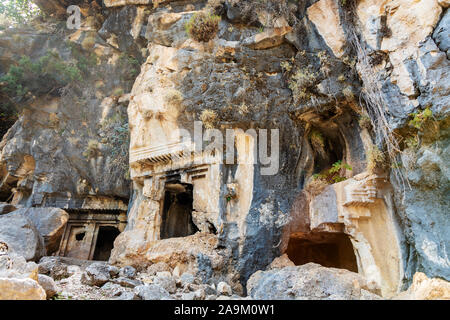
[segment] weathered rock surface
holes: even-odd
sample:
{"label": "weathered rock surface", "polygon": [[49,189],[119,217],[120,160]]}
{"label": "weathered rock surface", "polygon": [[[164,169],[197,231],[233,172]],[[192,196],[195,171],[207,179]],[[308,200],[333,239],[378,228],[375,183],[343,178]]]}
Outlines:
{"label": "weathered rock surface", "polygon": [[39,274],[38,277],[38,282],[40,286],[44,289],[46,294],[46,298],[49,299],[53,297],[57,292],[57,288],[55,283],[53,279],[50,277],[45,275]]}
{"label": "weathered rock surface", "polygon": [[109,269],[106,263],[99,262],[95,262],[88,266],[82,276],[81,281],[83,284],[100,287],[111,279],[110,276]]}
{"label": "weathered rock surface", "polygon": [[32,262],[27,262],[25,258],[11,251],[4,242],[0,242],[0,300],[46,300],[46,293],[45,291],[38,282],[38,267],[36,263]]}
{"label": "weathered rock surface", "polygon": [[418,272],[413,276],[413,283],[407,291],[403,292],[393,299],[410,300],[450,300],[450,282],[441,279],[435,278],[429,279],[424,273]]}
{"label": "weathered rock surface", "polygon": [[50,255],[58,250],[64,228],[69,218],[68,212],[58,208],[24,208],[14,211],[14,214],[20,214],[30,219],[43,238],[46,252],[45,255]]}
{"label": "weathered rock surface", "polygon": [[29,279],[3,278],[0,277],[0,300],[46,300],[46,292],[35,280]]}
{"label": "weathered rock surface", "polygon": [[247,289],[250,296],[255,299],[283,299],[290,300],[294,299],[305,300],[311,299],[330,300],[341,300],[378,299],[382,298],[373,293],[373,289],[370,289],[365,279],[360,275],[347,270],[331,268],[326,268],[314,263],[309,263],[305,265],[293,267],[288,267],[266,271],[259,271],[252,275],[247,283]]}
{"label": "weathered rock surface", "polygon": [[136,287],[135,290],[136,295],[140,297],[143,300],[173,300],[173,299],[167,291],[158,285],[151,284],[149,285],[144,285]]}
{"label": "weathered rock surface", "polygon": [[283,254],[282,256],[275,258],[272,262],[267,268],[266,270],[278,269],[281,268],[295,266],[295,265],[289,258],[287,254]]}
{"label": "weathered rock surface", "polygon": [[44,255],[44,243],[43,239],[31,220],[22,214],[16,214],[14,212],[6,214],[0,216],[0,240],[6,243],[13,252],[23,256],[27,260],[37,260]]}

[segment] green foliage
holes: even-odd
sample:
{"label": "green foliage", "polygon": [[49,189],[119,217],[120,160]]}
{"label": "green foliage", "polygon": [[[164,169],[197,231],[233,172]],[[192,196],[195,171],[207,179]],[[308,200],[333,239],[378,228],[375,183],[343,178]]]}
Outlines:
{"label": "green foliage", "polygon": [[38,7],[34,4],[32,0],[2,0],[0,3],[0,16],[2,16],[4,21],[0,21],[1,22],[6,22],[14,24],[22,24],[37,16],[41,13]]}
{"label": "green foliage", "polygon": [[67,44],[70,47],[72,56],[76,61],[76,64],[78,68],[82,73],[87,74],[91,73],[92,72],[92,68],[97,65],[98,61],[98,58],[96,54],[91,52],[87,53],[86,53],[78,46],[75,43],[68,41]]}
{"label": "green foliage", "polygon": [[5,113],[20,112],[19,106],[26,104],[30,99],[37,95],[48,94],[57,94],[57,90],[71,83],[83,80],[79,67],[72,62],[67,62],[61,59],[58,53],[54,52],[49,52],[44,56],[33,62],[30,57],[24,56],[20,59],[16,65],[12,65],[6,75],[0,77],[0,95],[3,101],[0,107],[1,112]]}
{"label": "green foliage", "polygon": [[186,23],[185,27],[187,35],[196,41],[201,42],[208,42],[213,39],[216,35],[218,31],[219,27],[219,22],[221,21],[221,17],[210,13],[201,12],[193,15],[190,20]]}
{"label": "green foliage", "polygon": [[318,74],[308,67],[304,69],[298,69],[290,78],[288,82],[289,87],[293,93],[294,98],[296,101],[309,99],[311,95],[308,89],[314,85],[318,78]]}
{"label": "green foliage", "polygon": [[122,75],[122,79],[126,81],[129,80],[134,80],[139,73],[140,71],[140,63],[137,59],[130,55],[128,55],[124,53],[119,58],[119,67],[123,69],[125,71]]}
{"label": "green foliage", "polygon": [[330,184],[340,182],[346,180],[346,178],[345,177],[340,175],[340,173],[344,170],[352,170],[352,168],[350,165],[339,160],[333,164],[331,168],[322,173],[312,175],[314,180],[319,179]]}
{"label": "green foliage", "polygon": [[409,115],[414,118],[413,119],[409,121],[409,125],[419,130],[421,130],[424,123],[433,116],[433,114],[431,110],[430,110],[428,106],[426,109],[420,112],[412,113]]}

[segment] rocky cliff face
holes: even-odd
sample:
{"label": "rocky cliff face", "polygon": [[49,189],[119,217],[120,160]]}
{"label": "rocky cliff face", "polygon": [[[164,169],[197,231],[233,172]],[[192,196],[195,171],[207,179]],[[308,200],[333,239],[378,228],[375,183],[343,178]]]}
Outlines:
{"label": "rocky cliff face", "polygon": [[[128,205],[128,226],[115,240],[109,263],[121,266],[131,265],[141,271],[163,262],[171,271],[192,273],[205,283],[227,281],[236,293],[246,293],[248,278],[285,253],[297,266],[310,262],[360,273],[367,280],[366,289],[390,298],[409,285],[418,270],[429,276],[450,280],[449,239],[449,138],[448,134],[449,90],[449,1],[428,0],[416,1],[401,0],[387,1],[357,0],[253,1],[227,0],[207,1],[78,1],[83,21],[79,30],[68,30],[65,25],[67,1],[35,1],[53,17],[34,22],[35,27],[0,31],[0,72],[5,75],[18,62],[21,56],[30,57],[31,64],[51,54],[51,58],[75,69],[80,76],[61,85],[47,69],[34,80],[40,84],[22,96],[9,96],[3,83],[4,105],[11,99],[23,110],[0,144],[0,200],[27,207],[56,207],[77,210],[97,209],[122,210]],[[253,275],[250,288],[255,296],[264,297],[262,282],[294,277],[299,267],[290,267],[277,274],[275,270]],[[199,39],[185,27],[202,15],[218,21],[214,29]],[[261,163],[262,129],[278,129],[268,135],[269,154],[278,155],[277,171],[267,173],[272,163]],[[231,151],[217,144],[219,136],[227,137],[233,132]],[[195,138],[198,130],[215,129],[210,137]],[[235,161],[225,163],[223,159],[233,153]]]}

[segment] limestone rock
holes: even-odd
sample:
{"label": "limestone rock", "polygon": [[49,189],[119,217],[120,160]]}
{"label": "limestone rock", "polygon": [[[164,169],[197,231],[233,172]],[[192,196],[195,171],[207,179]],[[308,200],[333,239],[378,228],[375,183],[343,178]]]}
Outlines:
{"label": "limestone rock", "polygon": [[262,50],[272,48],[278,46],[282,44],[284,40],[284,36],[289,33],[293,29],[288,26],[286,27],[269,29],[255,35],[251,37],[247,38],[242,41],[242,45],[249,47],[256,50]]}
{"label": "limestone rock", "polygon": [[13,252],[8,252],[0,255],[0,277],[5,278],[18,278],[22,279],[25,278],[29,278],[38,281],[38,265],[33,262],[26,262],[25,258]]}
{"label": "limestone rock", "polygon": [[128,277],[118,277],[118,278],[110,280],[110,281],[123,287],[132,288],[143,284],[143,282],[139,280],[127,278]]}
{"label": "limestone rock", "polygon": [[344,53],[344,48],[346,44],[346,40],[339,16],[339,12],[336,1],[332,0],[320,0],[307,9],[308,18],[312,21],[326,42],[328,46],[332,49],[334,54],[338,57],[342,57]]}
{"label": "limestone rock", "polygon": [[149,285],[143,285],[139,286],[134,289],[137,296],[144,300],[171,300],[173,299],[167,291],[159,286],[157,285],[151,284]]}
{"label": "limestone rock", "polygon": [[450,40],[448,35],[450,31],[450,11],[448,10],[447,9],[444,15],[439,23],[436,27],[433,33],[433,38],[440,50],[446,52],[447,54],[447,58],[449,58],[450,56],[450,51],[449,53],[450,45]]}
{"label": "limestone rock", "polygon": [[290,300],[294,299],[305,300],[311,299],[328,300],[334,300],[349,299],[354,300],[372,298],[380,299],[368,286],[367,281],[360,275],[343,269],[327,268],[313,263],[309,263],[304,265],[293,267],[288,267],[266,271],[259,271],[252,275],[247,283],[247,289],[251,297],[255,299],[283,299]]}
{"label": "limestone rock", "polygon": [[46,293],[44,289],[34,280],[28,278],[24,279],[10,278],[0,278],[0,300],[46,300]]}
{"label": "limestone rock", "polygon": [[150,275],[156,275],[157,272],[170,271],[170,268],[167,263],[163,262],[159,262],[151,265],[147,268],[146,273]]}
{"label": "limestone rock", "polygon": [[167,291],[172,294],[176,292],[177,287],[176,286],[176,281],[170,276],[165,276],[157,275],[153,283],[154,284],[159,286]]}
{"label": "limestone rock", "polygon": [[188,273],[183,273],[180,278],[181,282],[185,285],[193,284],[195,280],[195,278],[192,274]]}
{"label": "limestone rock", "polygon": [[50,255],[58,250],[64,228],[69,218],[68,212],[58,208],[24,208],[14,211],[14,214],[20,214],[30,219],[43,238],[46,251],[46,255]]}
{"label": "limestone rock", "polygon": [[84,284],[92,286],[96,286],[100,287],[111,279],[110,276],[108,266],[104,263],[100,262],[96,262],[88,266],[82,276],[81,281]]}
{"label": "limestone rock", "polygon": [[[77,270],[70,272],[68,266],[60,261],[57,257],[43,257],[39,262],[38,266],[39,274],[43,274],[49,276],[55,280],[60,280],[68,277],[72,274],[74,274]],[[72,268],[76,266],[71,266]]]}
{"label": "limestone rock", "polygon": [[11,250],[23,256],[27,260],[37,260],[44,255],[43,239],[31,220],[26,217],[26,216],[12,212],[4,215],[0,215],[0,241],[6,242]]}
{"label": "limestone rock", "polygon": [[413,283],[407,291],[401,293],[393,299],[410,300],[450,300],[450,282],[441,279],[435,278],[429,279],[424,273],[418,272],[413,276]]}
{"label": "limestone rock", "polygon": [[48,276],[40,274],[38,276],[38,282],[39,284],[45,291],[47,299],[51,298],[57,293],[57,289],[56,284],[52,278]]}
{"label": "limestone rock", "polygon": [[119,276],[128,278],[133,279],[136,277],[136,269],[130,266],[126,266],[122,268],[121,268],[119,272]]}
{"label": "limestone rock", "polygon": [[217,293],[221,295],[231,296],[232,294],[232,290],[230,285],[229,285],[225,282],[219,282],[217,286]]}
{"label": "limestone rock", "polygon": [[267,268],[267,270],[277,269],[286,267],[295,266],[295,265],[289,258],[287,254],[283,254],[282,256],[275,258],[272,262]]}

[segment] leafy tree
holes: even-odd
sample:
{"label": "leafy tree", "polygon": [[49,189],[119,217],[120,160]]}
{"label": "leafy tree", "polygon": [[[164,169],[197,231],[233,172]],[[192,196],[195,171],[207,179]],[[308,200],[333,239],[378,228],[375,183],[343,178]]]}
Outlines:
{"label": "leafy tree", "polygon": [[22,24],[28,21],[34,17],[40,14],[39,8],[34,4],[32,0],[1,0],[0,5],[0,15],[2,22],[6,22],[16,24]]}

